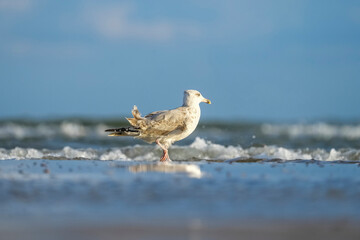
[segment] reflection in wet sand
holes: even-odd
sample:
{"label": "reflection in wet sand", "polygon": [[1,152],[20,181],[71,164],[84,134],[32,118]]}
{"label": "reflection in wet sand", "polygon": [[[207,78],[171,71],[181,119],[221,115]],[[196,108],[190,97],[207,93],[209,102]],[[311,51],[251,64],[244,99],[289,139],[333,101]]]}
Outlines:
{"label": "reflection in wet sand", "polygon": [[201,178],[203,175],[198,165],[190,164],[183,164],[163,163],[157,163],[155,164],[143,164],[131,166],[129,167],[129,171],[134,173],[145,172],[155,172],[174,173],[183,173],[193,178]]}

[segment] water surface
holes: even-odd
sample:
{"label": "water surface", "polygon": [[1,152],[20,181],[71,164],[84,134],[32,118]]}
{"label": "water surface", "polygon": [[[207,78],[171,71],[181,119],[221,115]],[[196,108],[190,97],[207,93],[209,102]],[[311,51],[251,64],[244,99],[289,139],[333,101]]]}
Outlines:
{"label": "water surface", "polygon": [[[61,120],[1,121],[0,126],[0,231],[8,234],[30,226],[37,226],[43,229],[62,226],[112,226],[109,231],[127,226],[136,226],[144,231],[149,224],[157,229],[161,226],[175,227],[175,232],[188,227],[202,229],[204,238],[214,226],[218,227],[214,236],[228,227],[232,237],[240,229],[247,231],[262,222],[257,231],[266,234],[267,229],[277,229],[276,226],[301,226],[290,231],[310,230],[306,223],[322,228],[319,222],[329,222],[342,229],[343,236],[360,233],[343,223],[358,223],[360,219],[360,123],[332,123],[326,122],[290,124],[203,122],[191,136],[170,148],[170,156],[173,161],[169,163],[158,163],[161,153],[159,147],[128,138],[108,137],[104,131],[107,128],[121,126],[124,122],[108,120],[59,119]],[[339,236],[326,232],[325,237]]]}

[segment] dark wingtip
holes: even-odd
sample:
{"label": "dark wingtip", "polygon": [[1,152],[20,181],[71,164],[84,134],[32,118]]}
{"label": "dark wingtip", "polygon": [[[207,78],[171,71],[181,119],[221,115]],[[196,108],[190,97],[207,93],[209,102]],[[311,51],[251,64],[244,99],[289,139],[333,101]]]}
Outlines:
{"label": "dark wingtip", "polygon": [[119,132],[126,131],[129,129],[123,128],[117,128],[115,129],[106,129],[105,132]]}

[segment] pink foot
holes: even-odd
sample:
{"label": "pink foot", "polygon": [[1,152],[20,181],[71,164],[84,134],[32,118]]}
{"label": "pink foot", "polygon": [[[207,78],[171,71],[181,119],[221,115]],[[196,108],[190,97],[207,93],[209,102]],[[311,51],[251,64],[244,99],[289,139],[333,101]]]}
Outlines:
{"label": "pink foot", "polygon": [[162,162],[163,162],[167,161],[169,158],[168,151],[166,150],[163,151],[163,155],[160,160]]}
{"label": "pink foot", "polygon": [[156,143],[162,148],[163,152],[163,154],[161,158],[160,159],[161,162],[164,162],[168,160],[169,161],[171,161],[168,154],[168,150],[158,141],[160,140],[156,140]]}

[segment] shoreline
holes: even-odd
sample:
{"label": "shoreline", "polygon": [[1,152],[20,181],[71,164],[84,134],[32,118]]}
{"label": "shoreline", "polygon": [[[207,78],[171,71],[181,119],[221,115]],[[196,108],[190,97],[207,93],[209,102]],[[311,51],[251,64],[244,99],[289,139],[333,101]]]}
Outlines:
{"label": "shoreline", "polygon": [[160,239],[256,239],[296,239],[325,239],[329,240],[342,239],[359,239],[360,235],[359,222],[343,221],[310,220],[304,221],[243,221],[227,223],[221,223],[205,224],[199,221],[195,220],[194,221],[180,222],[173,224],[166,222],[139,223],[121,224],[112,223],[110,224],[83,224],[60,226],[53,226],[47,227],[41,224],[37,225],[28,225],[25,227],[14,226],[6,229],[0,227],[0,234],[5,239],[46,239],[50,238],[55,239],[120,239]]}
{"label": "shoreline", "polygon": [[360,219],[360,165],[336,162],[297,161],[291,162],[236,162],[174,161],[166,164],[150,161],[53,160],[26,160],[0,160],[0,235],[10,239],[48,239],[53,236],[60,236],[54,239],[100,239],[93,236],[100,236],[104,239],[114,239],[120,236],[127,239],[184,239],[236,239],[240,236],[245,239],[342,239],[359,239],[360,233],[358,226]]}

